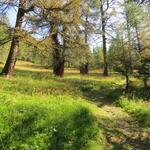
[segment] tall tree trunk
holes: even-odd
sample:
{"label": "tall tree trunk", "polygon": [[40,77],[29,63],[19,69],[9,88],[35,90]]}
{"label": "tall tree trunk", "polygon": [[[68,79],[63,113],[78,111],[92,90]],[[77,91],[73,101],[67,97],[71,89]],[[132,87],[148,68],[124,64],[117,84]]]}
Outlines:
{"label": "tall tree trunk", "polygon": [[64,53],[66,48],[65,45],[65,40],[64,43],[63,51],[62,53],[60,46],[59,48],[59,44],[57,36],[57,28],[55,24],[54,23],[51,27],[53,28],[51,29],[53,33],[52,36],[53,41],[54,45],[53,52],[53,73],[54,75],[59,77],[63,77],[64,73],[65,62],[65,58],[63,54]]}
{"label": "tall tree trunk", "polygon": [[80,69],[80,74],[88,74],[89,72],[89,63],[87,61],[87,63],[81,66]]}
{"label": "tall tree trunk", "polygon": [[63,77],[64,73],[64,68],[65,60],[62,59],[57,57],[58,56],[55,57],[54,55],[54,63],[53,68],[53,72],[55,76]]}
{"label": "tall tree trunk", "polygon": [[[80,66],[80,74],[88,74],[89,72],[89,63],[88,58],[86,58],[86,62]],[[88,43],[88,30],[87,32],[88,24],[88,15],[86,15],[85,26],[85,34],[84,39],[86,46]],[[87,49],[85,49],[85,53],[87,53]]]}
{"label": "tall tree trunk", "polygon": [[107,57],[107,53],[106,38],[106,16],[104,15],[106,15],[104,11],[103,4],[102,0],[101,1],[101,6],[100,11],[101,9],[101,15],[102,29],[102,34],[103,48],[103,55],[104,67],[103,74],[104,76],[108,76],[108,66]]}
{"label": "tall tree trunk", "polygon": [[9,54],[4,67],[1,74],[3,75],[10,76],[10,77],[13,76],[15,65],[16,63],[19,50],[19,36],[15,34],[21,29],[21,28],[23,20],[24,13],[25,13],[24,9],[24,5],[25,1],[24,0],[20,0],[19,2],[19,6],[17,14],[16,22],[15,27],[14,35],[12,40],[10,49]]}

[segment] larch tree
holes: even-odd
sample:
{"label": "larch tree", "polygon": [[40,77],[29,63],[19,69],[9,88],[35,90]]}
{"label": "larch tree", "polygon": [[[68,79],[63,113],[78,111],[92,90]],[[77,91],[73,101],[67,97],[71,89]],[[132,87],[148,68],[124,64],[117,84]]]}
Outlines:
{"label": "larch tree", "polygon": [[[45,26],[46,29],[48,34],[47,35],[45,38],[49,38],[50,42],[52,43],[50,49],[52,50],[53,64],[53,74],[56,76],[62,77],[64,73],[64,69],[66,60],[66,54],[68,49],[73,49],[76,41],[74,38],[75,37],[78,35],[78,32],[76,27],[79,26],[80,22],[80,9],[81,0],[76,0],[62,1],[58,0],[56,3],[52,2],[45,4],[43,0],[43,3],[40,3],[41,10],[39,14],[40,18],[40,22],[41,22],[39,26]],[[36,20],[39,21],[39,19]]]}
{"label": "larch tree", "polygon": [[10,5],[15,7],[18,6],[18,8],[16,20],[14,32],[11,43],[10,49],[7,60],[6,61],[5,65],[1,73],[3,75],[7,76],[12,77],[14,73],[15,65],[17,60],[19,49],[19,40],[20,42],[19,33],[20,31],[21,33],[23,21],[25,14],[31,11],[33,11],[34,7],[35,6],[31,6],[28,8],[26,8],[27,4],[27,0],[21,0],[16,4],[15,0],[13,4],[13,1],[3,1],[4,5]]}
{"label": "larch tree", "polygon": [[117,72],[123,73],[121,74],[124,76],[125,76],[126,85],[125,88],[126,93],[128,93],[130,89],[130,75],[132,72],[133,71],[131,65],[130,53],[130,49],[128,49],[128,42],[125,38],[124,32],[124,28],[122,32],[118,32],[116,36],[112,41],[112,43],[109,49],[109,62],[111,62],[113,69]]}
{"label": "larch tree", "polygon": [[85,45],[84,54],[84,58],[82,62],[81,61],[80,69],[80,73],[83,74],[88,74],[89,70],[90,60],[90,49],[89,44],[90,38],[88,37],[90,37],[92,33],[96,32],[96,24],[95,20],[98,20],[98,14],[97,7],[95,1],[85,0],[82,1],[81,17],[82,27],[81,32],[81,36],[83,36],[84,41]]}
{"label": "larch tree", "polygon": [[143,7],[145,3],[140,3],[140,5],[134,2],[128,2],[128,12],[129,16],[128,18],[130,26],[135,30],[135,32],[136,46],[137,52],[139,56],[139,63],[138,70],[140,78],[142,79],[144,84],[144,88],[147,94],[148,85],[147,84],[150,76],[148,72],[149,72],[150,68],[150,43],[150,39],[148,34],[150,25],[149,19],[148,19],[149,17],[146,10],[145,12]]}
{"label": "larch tree", "polygon": [[108,15],[108,11],[110,7],[111,4],[112,6],[113,0],[100,0],[100,7],[101,23],[101,31],[102,39],[103,55],[103,74],[104,76],[108,76],[109,75],[108,68],[107,52],[107,23],[109,18],[110,20],[110,16]]}

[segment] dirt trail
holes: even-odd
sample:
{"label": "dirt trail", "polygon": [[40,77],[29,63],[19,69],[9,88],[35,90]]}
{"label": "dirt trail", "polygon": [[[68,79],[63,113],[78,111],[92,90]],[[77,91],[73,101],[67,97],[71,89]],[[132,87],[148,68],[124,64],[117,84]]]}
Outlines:
{"label": "dirt trail", "polygon": [[123,111],[124,110],[118,107],[112,106],[105,105],[107,106],[100,107],[109,115],[110,119],[109,121],[107,120],[100,121],[100,126],[103,127],[104,131],[104,134],[106,138],[107,143],[106,150],[150,150],[150,134],[140,127],[139,126],[137,122],[127,113]]}

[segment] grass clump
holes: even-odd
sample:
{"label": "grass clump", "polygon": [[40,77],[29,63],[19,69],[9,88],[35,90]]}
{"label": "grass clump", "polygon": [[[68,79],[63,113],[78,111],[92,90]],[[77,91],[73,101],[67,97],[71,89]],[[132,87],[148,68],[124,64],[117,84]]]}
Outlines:
{"label": "grass clump", "polygon": [[126,111],[136,118],[136,119],[142,127],[146,127],[150,129],[150,103],[145,101],[139,100],[135,99],[137,100],[129,100],[126,98],[121,98],[118,103],[119,103],[119,107],[120,106]]}

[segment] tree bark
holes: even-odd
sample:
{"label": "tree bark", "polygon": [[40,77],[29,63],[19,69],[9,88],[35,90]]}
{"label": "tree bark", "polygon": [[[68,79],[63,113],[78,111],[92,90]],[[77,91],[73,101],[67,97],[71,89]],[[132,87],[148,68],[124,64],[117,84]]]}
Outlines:
{"label": "tree bark", "polygon": [[65,61],[60,59],[61,58],[58,58],[54,57],[54,62],[53,71],[54,75],[59,77],[63,77],[64,73],[64,67]]}
{"label": "tree bark", "polygon": [[[80,66],[80,74],[88,74],[89,72],[89,63],[88,58],[86,58],[86,62]],[[84,39],[86,46],[88,43],[88,30],[87,32],[88,24],[88,15],[86,15],[85,26],[85,32]],[[87,49],[85,49],[85,53],[87,53]]]}
{"label": "tree bark", "polygon": [[25,11],[24,13],[24,0],[20,0],[19,5],[17,16],[16,21],[14,35],[12,40],[10,49],[9,54],[4,67],[1,74],[7,76],[11,77],[12,75],[13,77],[15,65],[16,63],[19,50],[19,36],[15,34],[21,29],[24,15]]}
{"label": "tree bark", "polygon": [[145,78],[143,79],[145,92],[147,92],[148,87],[147,83],[147,79]]}
{"label": "tree bark", "polygon": [[106,38],[106,18],[103,6],[103,4],[102,0],[101,1],[101,9],[100,7],[101,12],[101,16],[102,30],[102,34],[103,48],[103,55],[104,67],[103,70],[104,68],[103,73],[104,76],[108,76],[108,66],[107,57],[107,53]]}
{"label": "tree bark", "polygon": [[59,48],[59,43],[57,37],[57,28],[55,24],[52,24],[51,29],[53,33],[52,36],[54,46],[53,51],[53,73],[54,75],[59,77],[63,77],[64,73],[65,62],[65,58],[63,54],[64,53],[66,48],[65,43],[65,39],[64,42],[63,47],[63,51],[62,53],[60,46]]}
{"label": "tree bark", "polygon": [[89,72],[89,63],[87,63],[83,65],[80,67],[80,74],[88,74]]}
{"label": "tree bark", "polygon": [[142,50],[141,45],[140,39],[138,31],[138,27],[139,26],[135,25],[135,29],[136,33],[137,43],[139,54],[141,53],[141,48]]}
{"label": "tree bark", "polygon": [[129,82],[129,77],[126,73],[126,93],[130,92],[129,91],[129,85],[130,87]]}

